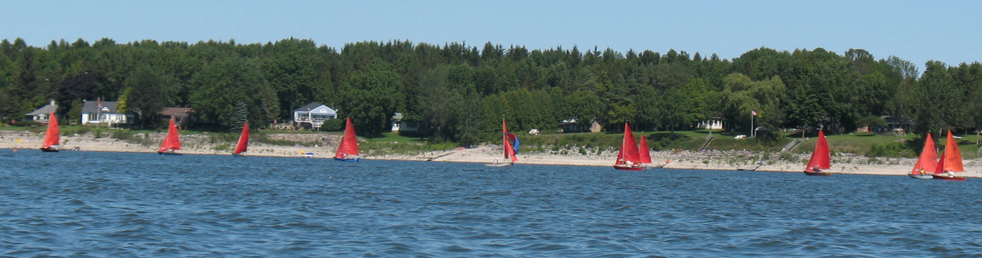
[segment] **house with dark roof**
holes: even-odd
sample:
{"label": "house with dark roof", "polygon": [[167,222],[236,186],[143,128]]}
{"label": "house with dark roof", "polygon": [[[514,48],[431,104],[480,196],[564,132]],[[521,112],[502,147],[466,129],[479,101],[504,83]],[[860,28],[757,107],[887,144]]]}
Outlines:
{"label": "house with dark roof", "polygon": [[315,102],[313,102],[294,110],[293,119],[294,126],[304,128],[308,128],[319,129],[323,124],[325,120],[333,119],[337,119],[337,111],[325,105]]}
{"label": "house with dark roof", "polygon": [[165,107],[159,114],[161,119],[169,120],[171,118],[175,118],[175,124],[178,126],[187,127],[194,118],[195,111],[193,109],[184,107]]}
{"label": "house with dark roof", "polygon": [[105,124],[109,126],[117,126],[128,124],[132,119],[131,115],[129,115],[122,113],[117,110],[117,106],[118,102],[114,101],[91,101],[85,100],[82,108],[81,119],[82,125],[93,125]]}
{"label": "house with dark roof", "polygon": [[50,114],[54,112],[58,109],[58,106],[54,100],[51,100],[50,104],[44,106],[29,113],[24,114],[25,120],[28,121],[32,121],[44,124],[48,123]]}

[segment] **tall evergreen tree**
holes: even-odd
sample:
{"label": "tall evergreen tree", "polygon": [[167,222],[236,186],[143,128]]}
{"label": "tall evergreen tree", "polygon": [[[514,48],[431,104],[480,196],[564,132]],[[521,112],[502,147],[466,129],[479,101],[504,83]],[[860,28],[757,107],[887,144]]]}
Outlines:
{"label": "tall evergreen tree", "polygon": [[230,119],[230,129],[229,127],[230,132],[234,132],[237,133],[241,132],[244,125],[248,120],[248,111],[246,103],[241,100],[235,101],[235,106],[232,112],[232,115]]}

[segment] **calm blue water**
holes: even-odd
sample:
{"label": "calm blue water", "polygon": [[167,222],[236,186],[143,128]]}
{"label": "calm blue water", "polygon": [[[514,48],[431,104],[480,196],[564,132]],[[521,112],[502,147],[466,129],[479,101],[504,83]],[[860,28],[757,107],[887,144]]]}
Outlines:
{"label": "calm blue water", "polygon": [[910,179],[903,177],[844,175],[811,178],[799,173],[662,170],[624,172],[605,167],[585,167],[521,165],[509,168],[487,168],[480,164],[380,161],[342,163],[324,159],[277,158],[188,155],[177,157],[148,154],[81,152],[42,153],[36,150],[0,151],[0,256],[112,256],[274,256],[278,257],[367,256],[561,256],[565,257],[706,256],[957,256],[982,254],[982,203],[979,199],[981,179],[958,182]]}

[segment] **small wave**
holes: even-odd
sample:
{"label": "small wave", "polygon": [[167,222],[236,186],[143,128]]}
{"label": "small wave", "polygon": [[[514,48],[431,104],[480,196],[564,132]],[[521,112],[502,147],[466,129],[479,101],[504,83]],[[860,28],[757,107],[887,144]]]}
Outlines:
{"label": "small wave", "polygon": [[402,243],[390,242],[388,243],[384,243],[384,245],[388,247],[386,251],[387,254],[405,254],[413,251],[413,250],[412,246]]}
{"label": "small wave", "polygon": [[569,246],[565,245],[557,244],[547,244],[535,243],[537,244],[533,244],[518,248],[516,249],[521,250],[525,250],[546,251],[552,251],[569,249]]}
{"label": "small wave", "polygon": [[482,233],[475,235],[463,237],[463,239],[474,239],[478,240],[491,239],[498,239],[503,238],[506,236],[505,235],[493,232],[487,231],[482,232]]}
{"label": "small wave", "polygon": [[473,250],[456,245],[451,245],[443,248],[444,251],[453,252],[470,252]]}

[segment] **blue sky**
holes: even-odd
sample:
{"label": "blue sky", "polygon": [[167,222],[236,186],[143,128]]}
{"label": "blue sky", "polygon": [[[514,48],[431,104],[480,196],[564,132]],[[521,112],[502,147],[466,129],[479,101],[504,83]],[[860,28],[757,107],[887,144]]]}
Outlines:
{"label": "blue sky", "polygon": [[71,42],[81,38],[91,43],[101,38],[111,38],[120,43],[149,39],[164,41],[234,40],[238,43],[269,42],[291,37],[307,39],[339,49],[346,43],[370,40],[374,41],[405,40],[437,44],[461,42],[480,48],[487,41],[505,46],[522,45],[533,50],[558,47],[588,49],[609,47],[619,52],[649,50],[664,53],[672,49],[732,59],[749,50],[762,47],[784,50],[823,48],[841,54],[851,48],[865,49],[879,59],[893,55],[913,62],[923,69],[924,63],[932,59],[951,65],[982,60],[982,1],[565,1],[169,1],[4,1],[0,2],[0,38],[22,38],[30,45],[45,46],[52,40],[64,39]]}

